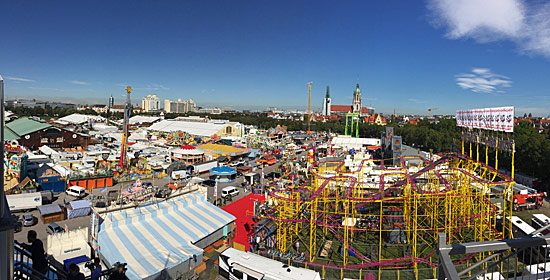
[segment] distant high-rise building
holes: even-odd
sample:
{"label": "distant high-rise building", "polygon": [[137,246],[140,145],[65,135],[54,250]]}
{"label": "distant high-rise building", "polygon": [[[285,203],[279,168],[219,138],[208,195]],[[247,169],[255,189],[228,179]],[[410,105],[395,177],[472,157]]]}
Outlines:
{"label": "distant high-rise building", "polygon": [[331,100],[329,90],[329,86],[327,86],[326,93],[326,95],[324,99],[323,98],[322,115],[331,115]]}
{"label": "distant high-rise building", "polygon": [[142,99],[142,107],[145,112],[158,111],[161,109],[160,103],[160,99],[154,94],[152,95],[148,95]]}
{"label": "distant high-rise building", "polygon": [[167,113],[180,113],[195,112],[196,110],[196,105],[193,99],[185,100],[178,99],[177,101],[173,101],[166,99],[164,101],[164,111]]}
{"label": "distant high-rise building", "polygon": [[114,103],[114,98],[111,93],[111,96],[109,98],[108,107],[111,108],[113,107]]}

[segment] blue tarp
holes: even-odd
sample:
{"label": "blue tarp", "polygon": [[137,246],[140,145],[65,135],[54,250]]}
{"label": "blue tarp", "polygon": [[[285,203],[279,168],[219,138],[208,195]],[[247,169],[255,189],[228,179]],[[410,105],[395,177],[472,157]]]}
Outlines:
{"label": "blue tarp", "polygon": [[86,255],[83,255],[64,260],[63,261],[65,267],[68,271],[69,266],[73,263],[76,264],[78,264],[90,261],[89,260],[89,259]]}
{"label": "blue tarp", "polygon": [[253,158],[255,158],[259,153],[259,149],[251,149],[249,154],[248,157]]}
{"label": "blue tarp", "polygon": [[68,203],[70,207],[67,207],[67,218],[69,219],[89,215],[89,214],[91,210],[90,205],[90,201],[88,200],[74,200],[76,201],[71,201]]}

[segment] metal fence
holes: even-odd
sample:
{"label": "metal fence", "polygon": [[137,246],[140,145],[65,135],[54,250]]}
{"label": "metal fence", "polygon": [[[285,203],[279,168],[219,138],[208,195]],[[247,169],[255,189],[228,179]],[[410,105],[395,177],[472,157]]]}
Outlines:
{"label": "metal fence", "polygon": [[543,236],[539,233],[550,227],[550,224],[523,238],[509,239],[491,241],[451,244],[446,244],[446,237],[444,233],[439,233],[438,253],[439,259],[439,264],[437,274],[439,280],[480,279],[522,279],[520,280],[550,279],[550,235]]}

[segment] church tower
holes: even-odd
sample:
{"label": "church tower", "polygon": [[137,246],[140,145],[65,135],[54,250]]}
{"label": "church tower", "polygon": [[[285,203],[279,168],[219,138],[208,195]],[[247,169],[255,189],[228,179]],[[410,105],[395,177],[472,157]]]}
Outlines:
{"label": "church tower", "polygon": [[359,88],[359,84],[358,82],[355,90],[353,96],[352,113],[357,113],[361,116],[362,102],[361,92]]}
{"label": "church tower", "polygon": [[326,115],[331,115],[331,100],[329,90],[329,86],[327,86],[326,91],[326,95],[324,99],[323,98],[322,115],[328,116]]}

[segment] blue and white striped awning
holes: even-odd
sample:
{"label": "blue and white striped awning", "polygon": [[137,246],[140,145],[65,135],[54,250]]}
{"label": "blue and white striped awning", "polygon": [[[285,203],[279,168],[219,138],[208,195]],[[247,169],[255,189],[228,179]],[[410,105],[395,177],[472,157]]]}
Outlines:
{"label": "blue and white striped awning", "polygon": [[234,221],[235,217],[206,201],[204,194],[193,193],[156,204],[109,213],[104,216],[98,235],[99,250],[105,259],[112,264],[116,262],[127,263],[129,268],[126,274],[130,279],[143,279],[159,273],[165,268],[169,269],[195,256],[200,264],[203,250],[193,244]]}

